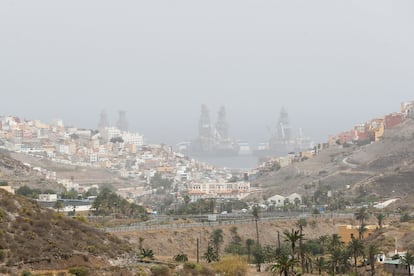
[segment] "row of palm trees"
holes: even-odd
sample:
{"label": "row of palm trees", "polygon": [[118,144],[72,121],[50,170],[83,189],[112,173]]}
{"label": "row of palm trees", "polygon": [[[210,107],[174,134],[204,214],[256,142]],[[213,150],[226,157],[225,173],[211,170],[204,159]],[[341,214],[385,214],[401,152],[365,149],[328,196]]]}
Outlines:
{"label": "row of palm trees", "polygon": [[[352,238],[350,243],[346,245],[341,240],[341,238],[337,233],[330,236],[322,236],[315,242],[319,243],[323,250],[319,254],[315,254],[305,246],[305,243],[301,242],[305,239],[299,228],[298,230],[293,229],[284,232],[284,240],[290,244],[290,252],[280,250],[276,258],[276,263],[272,266],[271,270],[282,275],[295,274],[295,268],[300,264],[302,274],[312,272],[315,267],[320,275],[323,271],[327,271],[332,275],[339,273],[348,273],[351,269],[350,260],[352,258],[355,275],[358,275],[358,261],[362,256],[364,260],[366,255],[368,261],[371,266],[371,275],[375,275],[375,268],[376,256],[381,252],[376,244],[370,244],[365,247],[363,240]],[[299,248],[297,245],[299,242]]]}
{"label": "row of palm trees", "polygon": [[[252,213],[255,222],[256,232],[256,240],[249,239],[243,244],[242,239],[237,232],[237,228],[233,227],[230,232],[232,237],[230,242],[226,249],[227,253],[243,255],[247,255],[250,263],[250,256],[252,253],[259,272],[262,263],[266,261],[272,263],[271,269],[274,273],[286,276],[296,274],[296,270],[300,269],[302,274],[307,273],[312,273],[315,269],[320,275],[324,270],[332,275],[352,272],[357,276],[359,272],[359,266],[365,265],[369,265],[371,275],[376,275],[376,260],[377,256],[381,251],[380,247],[370,239],[365,239],[365,234],[367,230],[366,222],[370,216],[366,208],[360,208],[354,216],[359,222],[358,233],[357,237],[351,237],[351,241],[346,245],[338,234],[334,234],[330,236],[324,235],[315,240],[307,240],[303,232],[307,224],[305,219],[300,219],[297,223],[295,228],[283,231],[282,238],[285,243],[280,243],[280,238],[278,232],[278,243],[276,247],[268,246],[261,247],[258,223],[259,219],[259,208],[255,207]],[[211,235],[207,251],[204,256],[208,262],[219,261],[220,246],[224,241],[222,229],[215,229]],[[414,257],[410,252],[400,260],[402,264],[414,264]],[[379,213],[376,216],[380,230],[383,226],[385,215]]]}

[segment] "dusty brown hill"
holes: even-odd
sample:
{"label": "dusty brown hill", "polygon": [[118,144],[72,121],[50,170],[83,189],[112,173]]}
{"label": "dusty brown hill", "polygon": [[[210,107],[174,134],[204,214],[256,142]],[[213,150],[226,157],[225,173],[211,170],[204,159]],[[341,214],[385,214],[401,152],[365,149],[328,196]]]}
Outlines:
{"label": "dusty brown hill", "polygon": [[[288,195],[294,191],[304,195],[311,195],[319,184],[329,185],[333,191],[343,191],[348,197],[354,197],[364,191],[367,195],[375,195],[381,198],[398,197],[404,197],[414,192],[414,120],[409,119],[402,124],[386,131],[382,140],[368,145],[359,146],[355,145],[343,148],[332,147],[321,152],[318,156],[304,162],[297,163],[258,179],[254,184],[264,188],[263,195],[270,196],[276,194]],[[346,189],[349,184],[350,189]]]}
{"label": "dusty brown hill", "polygon": [[[108,169],[84,167],[74,165],[58,163],[46,158],[40,158],[21,153],[11,152],[7,152],[11,159],[22,164],[27,163],[34,167],[40,167],[55,172],[58,179],[69,179],[74,178],[75,182],[79,184],[88,186],[96,184],[99,185],[111,185],[117,188],[127,187],[131,187],[131,181],[126,179],[121,178],[117,172]],[[23,179],[29,182],[28,186],[32,188],[37,188],[44,189],[40,186],[34,181],[30,181],[30,179]],[[14,181],[16,186],[25,185],[19,178],[18,181]],[[45,181],[43,178],[41,181]]]}
{"label": "dusty brown hill", "polygon": [[[66,217],[44,208],[34,202],[20,196],[13,195],[0,189],[0,266],[4,269],[16,267],[43,268],[61,269],[68,265],[79,265],[83,263],[100,267],[108,266],[108,261],[124,254],[132,251],[131,245],[111,235],[102,232],[89,226],[78,219]],[[77,262],[73,259],[79,258]]]}
{"label": "dusty brown hill", "polygon": [[[256,229],[253,220],[250,224],[209,226],[190,228],[176,228],[157,230],[147,230],[115,233],[121,238],[127,239],[133,244],[139,245],[141,243],[144,248],[151,248],[154,252],[157,258],[161,256],[171,261],[174,256],[182,252],[188,255],[189,258],[195,260],[196,254],[197,239],[200,239],[200,252],[205,252],[211,235],[215,229],[222,229],[224,240],[221,251],[224,255],[224,248],[228,245],[231,240],[231,228],[236,226],[243,245],[249,239],[256,240]],[[260,243],[264,246],[276,246],[277,242],[277,233],[279,230],[281,242],[284,240],[283,231],[289,231],[293,228],[297,229],[297,220],[287,220],[285,221],[259,221],[258,226],[260,238]],[[351,224],[355,221],[352,219],[343,219],[337,218],[333,219],[317,218],[307,218],[308,225],[304,229],[304,233],[307,239],[315,239],[322,235],[329,235],[337,233],[336,225],[341,224]]]}
{"label": "dusty brown hill", "polygon": [[0,153],[0,182],[6,182],[15,189],[19,187],[24,185],[28,186],[32,188],[37,188],[42,190],[51,189],[57,191],[64,191],[64,187],[56,182],[48,180],[38,172],[35,171],[30,167],[26,165],[22,162],[12,157],[10,152],[5,151],[1,150]]}

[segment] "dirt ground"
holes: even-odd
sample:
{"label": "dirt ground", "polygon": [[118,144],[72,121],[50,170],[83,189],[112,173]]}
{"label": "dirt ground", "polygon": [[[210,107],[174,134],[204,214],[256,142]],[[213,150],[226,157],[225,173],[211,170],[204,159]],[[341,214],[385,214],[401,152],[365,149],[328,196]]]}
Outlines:
{"label": "dirt ground", "polygon": [[[230,230],[232,224],[219,227],[205,227],[185,229],[149,230],[143,231],[125,232],[116,234],[118,237],[123,238],[138,246],[140,237],[144,239],[142,244],[143,248],[152,248],[157,259],[160,258],[170,260],[176,255],[180,253],[186,253],[190,259],[196,260],[197,252],[197,239],[201,239],[200,246],[200,252],[204,252],[207,246],[209,237],[214,230],[218,228],[223,229],[224,243],[222,246],[222,252],[231,239]],[[259,228],[260,243],[263,245],[277,245],[277,236],[279,230],[281,242],[283,239],[283,231],[295,228],[296,221],[286,221],[284,222],[279,221],[275,222],[259,222],[258,226]],[[304,233],[307,239],[317,238],[322,235],[330,235],[337,232],[336,224],[346,224],[353,223],[353,220],[346,219],[333,221],[330,219],[308,219],[308,226],[304,228]],[[236,225],[238,233],[244,242],[248,239],[256,240],[256,231],[254,221],[250,224]]]}

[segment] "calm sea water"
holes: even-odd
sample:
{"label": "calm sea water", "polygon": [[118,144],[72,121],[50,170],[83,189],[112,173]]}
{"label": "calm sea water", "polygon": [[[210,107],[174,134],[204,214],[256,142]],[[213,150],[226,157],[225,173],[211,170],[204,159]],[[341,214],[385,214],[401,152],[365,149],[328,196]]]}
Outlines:
{"label": "calm sea water", "polygon": [[224,167],[234,169],[249,169],[256,168],[258,165],[258,161],[259,161],[258,157],[251,155],[242,155],[238,156],[234,156],[230,157],[226,156],[217,156],[219,157],[211,156],[195,157],[196,160],[199,160],[206,163],[211,164],[217,167]]}

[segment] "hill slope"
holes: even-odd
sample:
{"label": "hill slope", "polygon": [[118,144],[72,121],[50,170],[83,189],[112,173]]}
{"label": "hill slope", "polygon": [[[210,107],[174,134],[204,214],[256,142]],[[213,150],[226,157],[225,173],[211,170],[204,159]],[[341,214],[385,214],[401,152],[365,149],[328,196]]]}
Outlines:
{"label": "hill slope", "polygon": [[[311,195],[319,185],[328,185],[332,191],[339,191],[350,197],[359,196],[363,193],[380,197],[404,196],[414,193],[414,186],[412,182],[414,175],[414,120],[409,119],[402,124],[392,129],[387,129],[382,140],[368,145],[360,146],[355,145],[344,148],[333,147],[325,150],[312,159],[303,162],[297,163],[261,178],[255,184],[264,188],[264,194],[270,195],[277,194],[286,195],[293,192],[297,192],[303,195]],[[349,184],[350,189],[346,188]]]}
{"label": "hill slope", "polygon": [[66,217],[44,208],[32,201],[20,196],[13,195],[0,189],[0,267],[29,267],[33,269],[46,268],[60,269],[74,263],[79,265],[90,262],[87,266],[95,264],[98,268],[108,266],[108,261],[121,255],[132,251],[129,244],[113,236],[99,231],[76,219]]}
{"label": "hill slope", "polygon": [[0,181],[6,182],[11,186],[16,189],[21,186],[25,185],[33,188],[37,188],[43,190],[50,189],[61,192],[64,191],[64,187],[54,181],[51,181],[47,179],[40,173],[34,170],[20,161],[15,159],[12,155],[14,154],[0,149]]}

